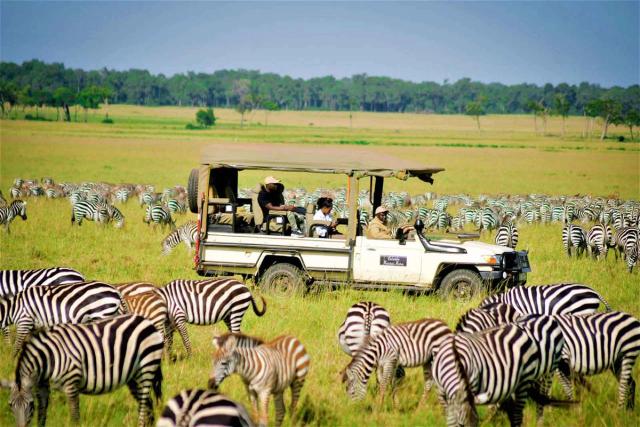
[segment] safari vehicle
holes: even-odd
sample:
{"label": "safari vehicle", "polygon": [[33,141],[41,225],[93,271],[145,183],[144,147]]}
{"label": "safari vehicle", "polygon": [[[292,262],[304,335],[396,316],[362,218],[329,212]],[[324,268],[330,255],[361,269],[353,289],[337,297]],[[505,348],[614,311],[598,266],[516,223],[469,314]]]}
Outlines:
{"label": "safari vehicle", "polygon": [[[195,269],[202,276],[237,274],[253,279],[262,286],[285,292],[298,292],[311,285],[342,285],[371,289],[398,289],[419,291],[436,291],[442,296],[471,297],[483,289],[524,284],[530,268],[526,252],[517,252],[509,248],[469,240],[470,235],[457,235],[450,239],[435,240],[426,235],[420,223],[416,224],[415,236],[406,240],[401,232],[396,240],[368,239],[358,221],[358,196],[361,185],[370,190],[371,215],[381,204],[385,179],[416,179],[433,184],[433,175],[444,169],[351,147],[303,146],[239,144],[234,146],[218,145],[207,147],[203,152],[199,168],[191,171],[188,184],[188,197],[191,211],[197,214],[201,238],[196,246]],[[307,211],[306,234],[303,238],[290,236],[283,211],[271,211],[264,217],[257,200],[258,186],[250,198],[238,198],[238,175],[246,170],[264,170],[264,176],[286,171],[320,174],[337,174],[346,176],[348,217],[342,221],[347,231],[338,238],[316,238],[315,228],[327,225],[312,221],[313,209]]]}

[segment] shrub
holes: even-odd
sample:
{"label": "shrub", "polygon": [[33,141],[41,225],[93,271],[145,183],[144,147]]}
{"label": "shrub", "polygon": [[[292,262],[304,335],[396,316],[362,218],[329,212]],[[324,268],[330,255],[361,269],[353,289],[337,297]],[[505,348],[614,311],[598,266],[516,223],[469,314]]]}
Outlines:
{"label": "shrub", "polygon": [[202,129],[202,127],[194,124],[192,123],[187,123],[185,127],[188,130],[198,130]]}
{"label": "shrub", "polygon": [[112,124],[114,123],[113,119],[112,119],[108,117],[107,117],[102,120],[102,123],[107,124]]}
{"label": "shrub", "polygon": [[196,121],[201,127],[206,128],[215,125],[216,119],[213,112],[214,111],[210,108],[205,109],[207,110],[201,109],[196,113]]}

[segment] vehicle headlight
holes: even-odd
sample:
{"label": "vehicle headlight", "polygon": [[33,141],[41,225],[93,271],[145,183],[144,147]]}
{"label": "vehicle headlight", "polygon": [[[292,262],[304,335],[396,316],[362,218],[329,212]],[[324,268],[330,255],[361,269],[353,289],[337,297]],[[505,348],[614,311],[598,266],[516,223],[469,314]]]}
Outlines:
{"label": "vehicle headlight", "polygon": [[486,264],[495,265],[497,265],[501,263],[501,258],[499,255],[484,255],[482,258]]}

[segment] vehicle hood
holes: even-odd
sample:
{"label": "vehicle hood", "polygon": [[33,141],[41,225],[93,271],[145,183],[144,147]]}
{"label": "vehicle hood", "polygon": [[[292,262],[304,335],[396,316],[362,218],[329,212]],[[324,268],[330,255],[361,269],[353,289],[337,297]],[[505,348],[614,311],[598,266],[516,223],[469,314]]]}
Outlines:
{"label": "vehicle hood", "polygon": [[513,252],[512,248],[476,241],[464,241],[464,242],[449,240],[440,240],[433,243],[439,243],[462,247],[467,250],[468,253],[483,255],[492,254],[501,254],[505,252]]}

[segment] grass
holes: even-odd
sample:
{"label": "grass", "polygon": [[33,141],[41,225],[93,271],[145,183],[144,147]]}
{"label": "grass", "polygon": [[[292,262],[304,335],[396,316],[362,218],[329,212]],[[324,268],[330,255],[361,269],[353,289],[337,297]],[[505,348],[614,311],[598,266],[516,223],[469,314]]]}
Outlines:
{"label": "grass", "polygon": [[[32,178],[51,176],[58,181],[92,181],[148,183],[161,187],[185,183],[190,169],[197,166],[200,151],[205,145],[223,142],[266,141],[279,148],[278,142],[368,144],[367,149],[444,166],[448,171],[437,175],[434,187],[419,182],[388,180],[389,189],[422,192],[486,194],[504,193],[519,194],[533,193],[606,195],[616,193],[625,198],[640,197],[638,143],[624,143],[624,152],[616,149],[620,143],[580,140],[581,118],[568,119],[566,138],[535,136],[530,116],[490,116],[481,118],[483,132],[475,131],[475,122],[469,117],[354,113],[354,129],[350,129],[347,113],[274,112],[269,115],[269,126],[249,126],[240,130],[235,111],[216,110],[220,125],[197,133],[184,130],[185,123],[193,119],[196,109],[171,107],[151,108],[124,106],[109,106],[113,124],[101,125],[102,112],[90,116],[90,123],[1,121],[0,184],[4,194],[15,177]],[[285,333],[295,335],[305,344],[313,363],[302,397],[301,415],[306,424],[333,426],[370,425],[425,426],[445,424],[434,393],[424,407],[416,408],[422,386],[421,371],[412,368],[399,393],[400,409],[376,408],[372,393],[361,403],[350,402],[339,380],[339,373],[349,360],[339,349],[335,335],[348,307],[359,300],[374,300],[389,310],[395,323],[425,317],[442,318],[453,326],[458,317],[476,302],[443,302],[432,296],[412,297],[396,292],[370,292],[339,290],[303,298],[266,295],[269,309],[262,319],[248,311],[243,322],[243,332],[269,338]],[[142,279],[161,284],[177,278],[197,278],[185,248],[179,245],[169,257],[160,256],[160,242],[166,233],[141,223],[144,212],[133,199],[122,208],[127,223],[122,230],[86,222],[82,227],[71,227],[68,200],[28,199],[28,221],[14,220],[10,236],[0,231],[0,269],[69,265],[91,278],[113,283]],[[629,276],[622,262],[610,255],[606,261],[567,258],[562,249],[559,225],[521,226],[519,248],[529,249],[533,270],[528,281],[533,284],[574,281],[588,284],[601,291],[614,308],[640,315],[637,271]],[[607,373],[591,378],[593,393],[584,392],[580,403],[569,410],[548,409],[544,425],[589,425],[640,426],[640,411],[621,412],[615,407],[617,384],[612,374]],[[209,327],[188,327],[194,348],[194,358],[163,366],[165,400],[186,387],[206,387],[210,367],[211,337],[226,330],[222,324]],[[125,389],[103,396],[81,396],[81,421],[86,426],[134,425],[136,418],[136,405]],[[288,187],[303,186],[307,188],[344,186],[342,177],[278,173]],[[53,392],[47,421],[54,426],[69,424],[68,410],[63,393]],[[239,378],[229,378],[221,387],[224,392],[248,406],[248,399]],[[0,342],[0,378],[12,378],[14,367],[8,346]],[[7,405],[9,391],[0,389],[0,425],[12,425],[14,421]],[[253,186],[265,173],[242,172],[240,186]],[[487,422],[487,409],[480,409],[486,424],[508,425],[503,415]],[[528,404],[525,415],[526,426],[535,424],[534,408]],[[178,224],[192,218],[191,214],[178,218]],[[639,379],[640,364],[636,363],[634,378]],[[252,122],[261,120],[257,112]],[[491,241],[490,234],[481,239]]]}

